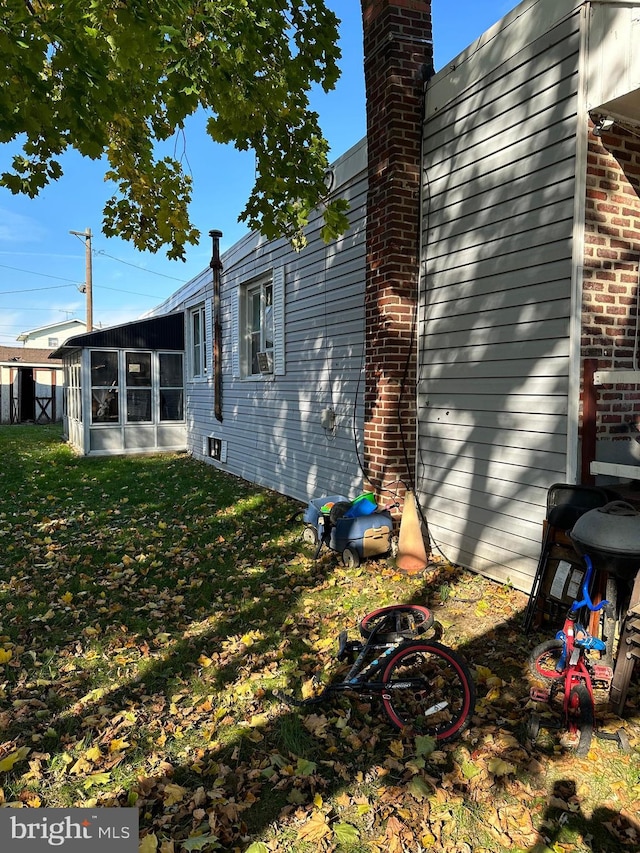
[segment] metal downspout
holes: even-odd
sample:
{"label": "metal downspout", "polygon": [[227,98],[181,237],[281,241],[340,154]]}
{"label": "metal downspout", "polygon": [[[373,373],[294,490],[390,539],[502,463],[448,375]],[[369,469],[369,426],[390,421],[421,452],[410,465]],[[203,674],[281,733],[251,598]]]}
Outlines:
{"label": "metal downspout", "polygon": [[578,471],[579,453],[579,420],[581,366],[582,294],[585,241],[586,181],[588,144],[586,119],[587,115],[586,68],[588,53],[588,39],[591,4],[586,2],[580,9],[580,45],[576,113],[576,157],[573,223],[571,292],[571,310],[569,328],[569,367],[566,460],[566,483],[576,484],[590,473]]}

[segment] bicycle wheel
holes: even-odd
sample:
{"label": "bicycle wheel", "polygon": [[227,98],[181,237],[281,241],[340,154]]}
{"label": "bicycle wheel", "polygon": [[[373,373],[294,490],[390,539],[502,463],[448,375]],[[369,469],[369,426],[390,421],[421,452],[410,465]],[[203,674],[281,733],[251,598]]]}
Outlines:
{"label": "bicycle wheel", "polygon": [[428,735],[443,743],[456,737],[468,726],[475,707],[475,686],[468,668],[460,656],[447,647],[435,642],[414,641],[401,645],[391,658],[383,673],[384,688],[382,695],[383,707],[390,720],[397,728],[406,729],[418,735]]}
{"label": "bicycle wheel", "polygon": [[580,683],[571,689],[568,706],[569,721],[570,729],[579,733],[579,740],[575,750],[576,755],[580,757],[586,756],[590,747],[594,727],[595,711],[592,698],[587,687],[584,683]]}
{"label": "bicycle wheel", "polygon": [[401,604],[379,608],[364,616],[360,623],[360,633],[366,640],[373,634],[383,642],[395,642],[405,639],[409,639],[428,630],[434,623],[434,615],[424,606],[412,604]]}
{"label": "bicycle wheel", "polygon": [[562,655],[563,649],[563,641],[558,639],[552,639],[539,644],[533,651],[528,659],[528,664],[530,672],[536,677],[548,683],[553,682],[563,677],[563,671],[558,672],[556,668]]}

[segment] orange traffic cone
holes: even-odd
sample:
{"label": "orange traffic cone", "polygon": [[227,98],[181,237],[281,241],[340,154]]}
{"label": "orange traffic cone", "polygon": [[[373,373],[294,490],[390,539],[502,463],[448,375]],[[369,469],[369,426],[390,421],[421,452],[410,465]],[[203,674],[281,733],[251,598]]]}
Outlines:
{"label": "orange traffic cone", "polygon": [[408,491],[405,496],[400,526],[398,546],[398,553],[395,561],[397,568],[408,574],[418,574],[428,566],[428,560],[423,535],[421,522],[418,513],[414,494]]}

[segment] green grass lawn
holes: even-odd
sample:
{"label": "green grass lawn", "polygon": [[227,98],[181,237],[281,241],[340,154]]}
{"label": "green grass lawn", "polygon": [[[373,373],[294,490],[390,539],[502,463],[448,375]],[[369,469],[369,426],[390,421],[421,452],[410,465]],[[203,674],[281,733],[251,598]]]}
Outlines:
{"label": "green grass lawn", "polygon": [[[523,637],[520,626],[526,596],[444,563],[419,579],[401,576],[383,559],[347,569],[329,552],[314,562],[312,548],[302,542],[297,502],[223,474],[184,455],[79,459],[61,440],[59,427],[0,426],[0,802],[12,806],[138,806],[142,853],[180,853],[184,850],[275,851],[446,851],[452,853],[640,850],[639,689],[632,687],[625,721],[634,751],[625,756],[609,741],[595,741],[587,759],[576,759],[554,731],[530,744],[525,725],[530,709],[526,654],[542,637]],[[377,705],[343,700],[298,712],[273,698],[274,687],[300,693],[314,674],[325,680],[335,671],[336,635],[345,627],[355,638],[358,619],[373,608],[399,601],[419,601],[433,607],[445,629],[442,641],[463,653],[473,671],[479,698],[473,724],[460,740],[426,755],[389,726]],[[598,720],[610,731],[623,724],[603,707]]]}

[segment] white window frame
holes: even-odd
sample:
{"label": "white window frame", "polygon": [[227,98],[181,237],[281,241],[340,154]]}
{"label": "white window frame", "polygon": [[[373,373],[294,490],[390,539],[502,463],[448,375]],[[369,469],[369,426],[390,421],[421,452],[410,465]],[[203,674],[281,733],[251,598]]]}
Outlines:
{"label": "white window frame", "polygon": [[[154,362],[154,354],[147,350],[134,350],[128,349],[123,351],[123,393],[120,398],[124,404],[123,415],[126,424],[150,424],[155,422],[156,396],[154,387],[157,382],[156,376],[157,372]],[[148,362],[149,371],[148,380],[140,384],[136,384],[133,380],[139,367]],[[144,400],[148,400],[148,417],[138,417],[134,415],[136,408],[145,408]]]}
{"label": "white window frame", "polygon": [[[284,269],[280,267],[241,283],[237,289],[237,295],[233,305],[233,339],[232,360],[234,377],[255,381],[272,378],[285,373],[284,327],[285,315],[285,300]],[[258,351],[265,354],[264,362],[266,366],[261,370],[256,364],[252,364],[252,345],[257,333],[261,334]],[[260,330],[253,328],[252,300],[258,293],[260,297]],[[270,347],[265,337],[266,330],[271,325],[272,338]],[[268,305],[267,294],[270,290],[272,305]]]}
{"label": "white window frame", "polygon": [[[212,350],[211,343],[211,300],[208,299],[188,309],[188,328],[187,332],[188,348],[188,368],[190,381],[207,381],[212,374],[211,365]],[[194,333],[194,323],[197,317],[199,340],[198,342]]]}

